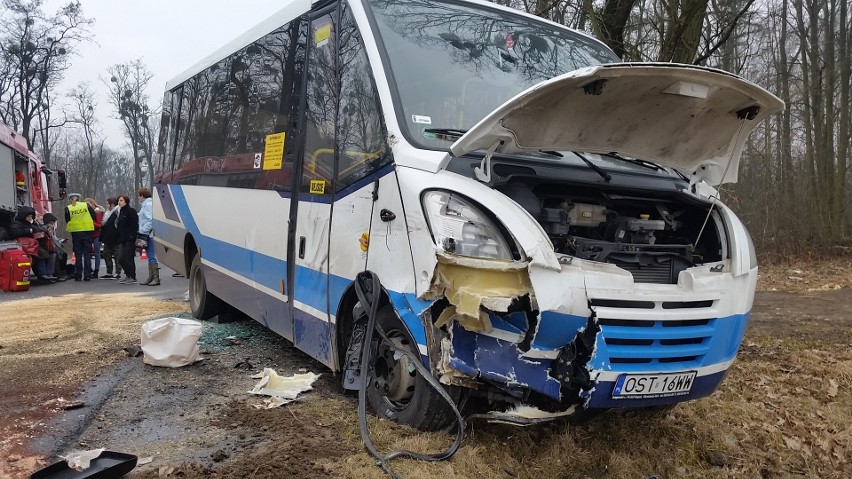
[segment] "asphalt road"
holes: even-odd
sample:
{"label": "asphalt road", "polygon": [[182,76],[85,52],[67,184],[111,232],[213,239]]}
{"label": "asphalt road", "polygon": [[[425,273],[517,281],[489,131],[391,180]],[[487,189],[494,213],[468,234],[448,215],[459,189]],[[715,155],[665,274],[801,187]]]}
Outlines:
{"label": "asphalt road", "polygon": [[[163,299],[183,299],[188,289],[188,281],[182,277],[172,277],[174,271],[164,265],[160,264],[160,272],[161,286],[145,286],[137,284],[119,284],[117,280],[111,280],[93,279],[89,282],[69,280],[52,284],[31,284],[29,291],[19,292],[6,292],[0,291],[0,302],[43,297],[82,293],[102,293],[137,292]],[[147,277],[148,271],[147,261],[136,257],[137,279],[144,281]],[[104,265],[102,264],[99,274],[106,274]]]}

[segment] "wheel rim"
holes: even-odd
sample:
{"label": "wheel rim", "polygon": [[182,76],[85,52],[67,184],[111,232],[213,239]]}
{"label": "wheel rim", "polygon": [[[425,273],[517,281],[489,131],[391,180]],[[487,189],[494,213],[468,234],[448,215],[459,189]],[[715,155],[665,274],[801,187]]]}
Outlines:
{"label": "wheel rim", "polygon": [[[415,393],[416,375],[416,370],[409,357],[398,352],[387,341],[383,340],[379,344],[374,362],[374,378],[373,385],[378,391],[387,405],[396,410],[404,409],[408,404]],[[415,353],[411,343],[404,332],[396,330],[386,332],[389,339],[397,346]]]}
{"label": "wheel rim", "polygon": [[200,306],[204,289],[206,288],[203,277],[199,267],[194,270],[191,279],[191,309],[196,312]]}

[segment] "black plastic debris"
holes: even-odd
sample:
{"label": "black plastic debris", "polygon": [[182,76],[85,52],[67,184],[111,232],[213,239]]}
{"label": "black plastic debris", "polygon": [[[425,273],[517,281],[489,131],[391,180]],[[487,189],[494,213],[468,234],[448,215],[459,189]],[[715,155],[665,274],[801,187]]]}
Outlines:
{"label": "black plastic debris", "polygon": [[103,451],[98,458],[92,459],[89,467],[82,471],[77,471],[68,466],[65,460],[53,464],[32,474],[29,479],[117,479],[132,471],[136,466],[138,458],[134,455],[110,451]]}

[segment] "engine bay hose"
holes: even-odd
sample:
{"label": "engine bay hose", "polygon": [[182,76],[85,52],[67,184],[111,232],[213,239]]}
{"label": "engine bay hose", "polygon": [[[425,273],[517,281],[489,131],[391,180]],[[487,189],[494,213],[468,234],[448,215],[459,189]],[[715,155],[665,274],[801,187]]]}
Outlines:
{"label": "engine bay hose", "polygon": [[[464,438],[466,425],[465,421],[451,396],[423,364],[422,359],[410,351],[401,347],[389,339],[385,332],[376,320],[380,302],[382,288],[378,276],[370,270],[358,274],[355,283],[355,291],[362,308],[368,312],[367,326],[360,358],[361,371],[358,392],[358,414],[359,430],[366,449],[377,461],[382,470],[395,479],[402,479],[387,465],[390,460],[401,457],[433,462],[445,460],[453,456],[460,446]],[[373,341],[374,332],[390,347],[409,358],[419,374],[435,389],[451,408],[456,418],[456,436],[454,442],[444,451],[434,454],[419,453],[408,450],[397,450],[383,456],[375,447],[370,437],[367,422],[366,402],[367,388],[373,375],[373,365],[372,360],[374,352]]]}

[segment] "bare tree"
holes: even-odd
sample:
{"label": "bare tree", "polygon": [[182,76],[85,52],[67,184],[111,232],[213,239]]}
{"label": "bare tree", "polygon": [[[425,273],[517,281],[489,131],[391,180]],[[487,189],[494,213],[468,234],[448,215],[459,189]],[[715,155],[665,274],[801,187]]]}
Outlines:
{"label": "bare tree", "polygon": [[[141,60],[137,59],[128,63],[114,65],[107,70],[110,75],[109,82],[103,82],[110,88],[110,102],[113,106],[119,118],[125,126],[125,133],[129,141],[133,159],[135,184],[136,188],[142,186],[145,181],[149,185],[153,184],[155,173],[155,140],[157,132],[156,111],[148,106],[149,99],[145,91],[153,75]],[[143,168],[147,173],[147,178],[143,178]]]}
{"label": "bare tree", "polygon": [[32,144],[34,130],[54,128],[45,112],[49,107],[50,94],[69,65],[69,59],[76,45],[89,38],[88,28],[94,21],[84,16],[79,1],[71,2],[63,7],[53,16],[46,16],[42,9],[42,0],[3,0],[0,16],[0,45],[2,52],[0,62],[0,119],[20,132]]}
{"label": "bare tree", "polygon": [[78,125],[83,137],[82,151],[79,157],[79,166],[78,171],[81,176],[77,182],[82,188],[84,194],[94,194],[100,184],[103,173],[104,161],[103,155],[104,147],[104,141],[99,128],[99,123],[95,115],[95,104],[93,94],[88,83],[81,83],[69,93],[74,109],[71,120],[74,124]]}

